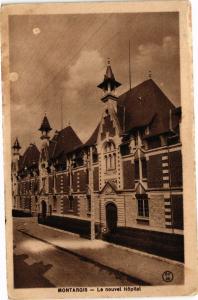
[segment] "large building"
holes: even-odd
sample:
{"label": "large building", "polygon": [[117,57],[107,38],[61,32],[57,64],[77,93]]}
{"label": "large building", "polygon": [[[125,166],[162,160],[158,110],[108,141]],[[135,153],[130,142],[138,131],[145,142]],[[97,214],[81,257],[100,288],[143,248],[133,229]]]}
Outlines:
{"label": "large building", "polygon": [[100,233],[114,232],[118,228],[130,228],[137,232],[157,233],[183,236],[183,208],[182,185],[182,161],[180,133],[181,108],[176,108],[151,78],[134,87],[118,97],[116,91],[121,84],[115,79],[110,63],[108,63],[103,82],[98,85],[103,94],[101,99],[104,104],[104,110],[99,123],[86,143],[83,144],[71,126],[55,132],[54,137],[50,137],[51,126],[46,114],[39,129],[41,133],[42,146],[39,150],[35,144],[30,144],[22,156],[20,153],[20,145],[17,138],[13,146],[12,177],[13,207],[15,211],[26,211],[32,214],[40,214],[41,218],[64,217],[60,220],[78,220],[95,222],[97,229]]}

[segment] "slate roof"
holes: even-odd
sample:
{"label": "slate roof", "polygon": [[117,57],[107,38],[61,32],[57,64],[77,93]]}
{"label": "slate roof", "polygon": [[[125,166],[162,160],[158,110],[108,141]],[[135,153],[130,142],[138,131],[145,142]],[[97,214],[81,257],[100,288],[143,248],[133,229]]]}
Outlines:
{"label": "slate roof", "polygon": [[43,131],[41,132],[45,131],[48,132],[52,130],[52,129],[49,123],[47,116],[45,115],[43,119],[42,123],[39,129],[39,131]]}
{"label": "slate roof", "polygon": [[[118,100],[118,117],[122,127],[127,132],[135,128],[142,127],[151,124],[150,131],[153,135],[168,131],[169,131],[169,115],[170,109],[175,111],[175,107],[173,104],[162,91],[158,86],[152,79],[148,79],[120,96]],[[124,110],[125,112],[125,122],[123,122],[124,116]]]}
{"label": "slate roof", "polygon": [[16,149],[20,150],[21,148],[21,147],[19,143],[19,142],[17,137],[14,143],[12,148],[15,149]]}
{"label": "slate roof", "polygon": [[19,161],[19,170],[21,170],[25,168],[26,167],[28,168],[38,166],[39,159],[40,153],[36,145],[34,144],[30,144],[28,148],[26,150],[22,156],[20,156]]}
{"label": "slate roof", "polygon": [[97,87],[102,89],[107,90],[108,88],[108,84],[110,84],[111,88],[112,91],[113,89],[118,87],[122,84],[118,82],[115,79],[115,77],[113,73],[112,69],[110,65],[110,61],[107,66],[106,73],[105,73],[103,82],[98,85]]}
{"label": "slate roof", "polygon": [[64,158],[66,154],[78,148],[83,145],[81,141],[74,131],[71,126],[68,126],[60,131],[55,133],[54,137],[49,141],[48,151],[49,159],[62,158]]}
{"label": "slate roof", "polygon": [[90,137],[84,145],[85,146],[91,146],[95,144],[97,140],[99,128],[100,126],[100,124],[98,124],[98,125]]}
{"label": "slate roof", "polygon": [[[181,113],[181,108],[176,108],[173,104],[162,91],[158,86],[152,79],[148,79],[135,87],[119,96],[118,100],[117,115],[120,125],[124,133],[128,133],[132,130],[149,125],[150,128],[148,137],[159,134],[164,133],[169,131],[170,123],[170,108],[172,111],[172,119],[173,129],[178,126],[179,120]],[[91,136],[85,144],[89,146],[96,144],[99,127],[99,124]]]}

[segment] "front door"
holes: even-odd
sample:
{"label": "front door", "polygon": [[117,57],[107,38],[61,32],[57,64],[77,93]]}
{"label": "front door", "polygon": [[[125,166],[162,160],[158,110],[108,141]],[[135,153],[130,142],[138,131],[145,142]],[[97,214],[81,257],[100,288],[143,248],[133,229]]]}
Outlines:
{"label": "front door", "polygon": [[117,208],[115,204],[113,203],[109,203],[108,205],[107,203],[106,210],[106,216],[107,230],[110,232],[115,232],[115,231],[117,227]]}

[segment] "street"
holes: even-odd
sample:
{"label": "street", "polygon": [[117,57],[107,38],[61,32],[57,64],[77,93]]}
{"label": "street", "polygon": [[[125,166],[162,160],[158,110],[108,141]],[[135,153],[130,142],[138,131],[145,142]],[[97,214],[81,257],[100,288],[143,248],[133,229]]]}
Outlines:
{"label": "street", "polygon": [[68,252],[57,248],[34,237],[29,236],[23,232],[23,227],[25,224],[33,222],[31,218],[21,219],[19,218],[14,220],[14,282],[15,288],[26,288],[47,287],[76,286],[80,287],[87,286],[104,286],[137,285],[137,281],[134,282],[131,278],[117,272],[104,267],[104,268],[93,263],[87,261]]}

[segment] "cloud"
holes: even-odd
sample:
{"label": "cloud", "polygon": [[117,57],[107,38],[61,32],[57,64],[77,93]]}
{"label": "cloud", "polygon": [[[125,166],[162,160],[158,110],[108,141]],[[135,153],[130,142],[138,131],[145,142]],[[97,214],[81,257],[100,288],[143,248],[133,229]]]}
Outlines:
{"label": "cloud", "polygon": [[65,93],[70,95],[74,100],[78,100],[79,91],[80,92],[88,86],[86,85],[93,85],[101,79],[100,74],[101,76],[101,68],[103,68],[104,64],[103,58],[97,50],[83,50],[80,55],[76,62],[69,68],[68,75],[68,79],[64,85],[65,91]]}
{"label": "cloud", "polygon": [[178,47],[177,45],[178,43],[177,39],[171,36],[168,36],[164,37],[161,43],[161,44],[152,43],[148,44],[143,44],[139,45],[137,55],[135,59],[138,66],[145,64],[145,66],[149,66],[153,65],[154,61],[156,63],[160,63],[162,60],[164,64],[165,63],[169,61],[175,57],[177,55]]}
{"label": "cloud", "polygon": [[70,67],[67,74],[67,81],[62,82],[63,98],[64,124],[67,124],[70,120],[71,125],[78,133],[80,138],[84,141],[88,139],[93,130],[97,125],[97,116],[92,113],[98,111],[100,114],[100,108],[102,108],[102,103],[100,102],[100,98],[101,92],[97,89],[97,85],[102,81],[104,75],[105,65],[104,60],[100,53],[96,50],[82,50],[77,60]]}

